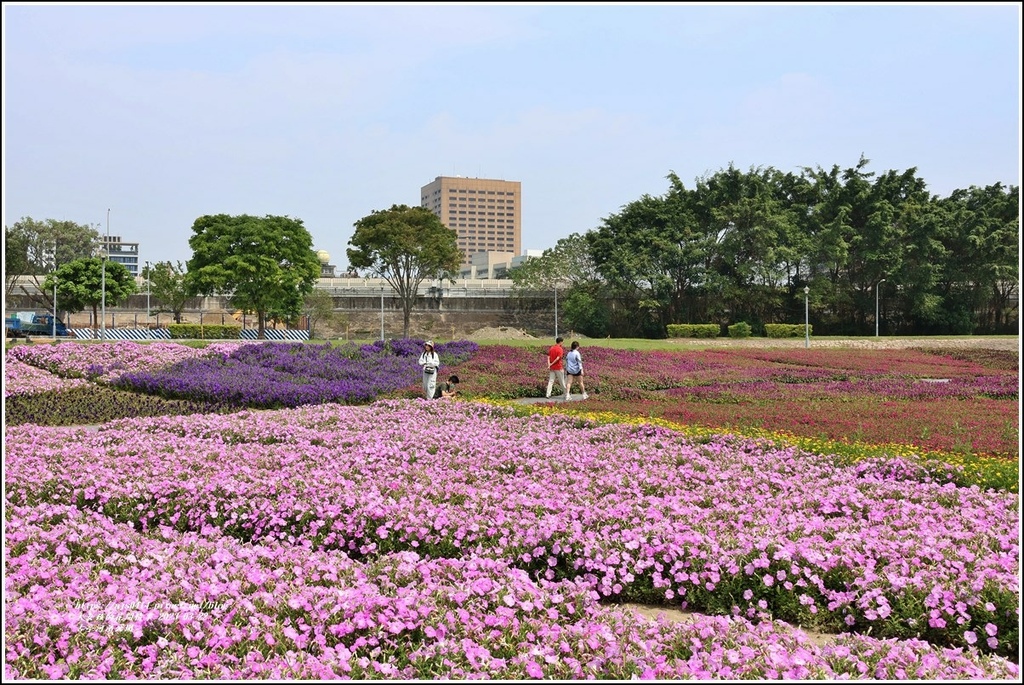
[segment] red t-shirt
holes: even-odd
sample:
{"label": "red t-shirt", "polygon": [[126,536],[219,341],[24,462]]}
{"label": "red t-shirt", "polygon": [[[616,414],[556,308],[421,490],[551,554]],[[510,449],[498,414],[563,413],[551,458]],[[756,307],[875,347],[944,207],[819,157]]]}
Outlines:
{"label": "red t-shirt", "polygon": [[550,370],[555,371],[559,371],[563,369],[563,365],[564,351],[561,345],[555,344],[548,350],[548,355]]}

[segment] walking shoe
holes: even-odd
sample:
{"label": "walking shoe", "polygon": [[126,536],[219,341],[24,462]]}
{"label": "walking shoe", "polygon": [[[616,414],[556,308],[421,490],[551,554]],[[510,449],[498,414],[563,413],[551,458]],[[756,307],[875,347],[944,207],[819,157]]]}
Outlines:
{"label": "walking shoe", "polygon": [[590,396],[586,393],[583,393],[582,398],[584,400],[588,399],[589,397]]}

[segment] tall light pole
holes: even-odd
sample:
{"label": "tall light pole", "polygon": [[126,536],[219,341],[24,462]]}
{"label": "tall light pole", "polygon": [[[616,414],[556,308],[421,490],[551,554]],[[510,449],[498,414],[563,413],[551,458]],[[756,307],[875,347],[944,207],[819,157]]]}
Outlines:
{"label": "tall light pole", "polygon": [[804,290],[805,298],[805,348],[809,348],[809,287],[805,286]]}
{"label": "tall light pole", "polygon": [[149,261],[145,261],[146,269],[147,291],[147,324],[148,326],[151,313],[150,308],[151,282],[151,274],[150,265]]}
{"label": "tall light pole", "polygon": [[381,335],[380,339],[382,343],[385,341],[384,334],[384,287],[382,284],[381,289]]}
{"label": "tall light pole", "polygon": [[101,256],[101,339],[106,340],[105,311],[105,277],[106,263],[109,247],[109,225],[110,211],[109,207],[107,211],[106,230],[106,238],[103,245],[103,252]]}
{"label": "tall light pole", "polygon": [[53,276],[54,280],[53,285],[53,308],[52,331],[52,337],[56,339],[57,307],[57,279],[56,275],[57,263],[57,244],[55,240],[54,245],[53,262],[54,260],[53,271]]}
{"label": "tall light pole", "polygon": [[876,297],[875,320],[875,338],[879,337],[879,286],[887,280],[883,278],[875,285]]}

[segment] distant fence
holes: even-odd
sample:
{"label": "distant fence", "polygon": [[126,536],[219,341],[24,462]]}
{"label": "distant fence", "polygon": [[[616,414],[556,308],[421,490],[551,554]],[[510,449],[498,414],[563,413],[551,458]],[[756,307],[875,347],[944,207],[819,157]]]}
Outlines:
{"label": "distant fence", "polygon": [[[110,340],[171,340],[169,329],[163,328],[148,329],[114,328],[107,328],[103,339]],[[283,341],[307,341],[309,337],[309,332],[305,330],[278,330],[269,328],[264,330],[266,340]],[[100,340],[102,331],[97,331],[90,328],[76,328],[70,329],[74,334],[76,339],[85,340]],[[258,340],[258,329],[242,329],[240,336],[241,340]]]}

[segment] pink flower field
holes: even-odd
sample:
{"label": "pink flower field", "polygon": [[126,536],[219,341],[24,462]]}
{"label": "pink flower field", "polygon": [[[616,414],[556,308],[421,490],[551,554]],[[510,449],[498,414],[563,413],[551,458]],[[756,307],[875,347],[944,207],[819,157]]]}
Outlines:
{"label": "pink flower field", "polygon": [[[5,426],[5,679],[704,679],[1019,680],[1020,530],[1019,495],[957,484],[951,476],[900,457],[842,461],[778,442],[721,433],[695,436],[649,423],[599,423],[584,416],[520,410],[481,402],[390,398],[359,406],[328,404],[285,409],[120,419],[95,427]],[[6,360],[7,388],[26,394],[36,385],[60,392],[37,368]],[[635,604],[693,611],[688,622],[644,618]],[[104,362],[105,372],[134,365],[116,357]],[[160,355],[172,364],[180,354],[167,348]],[[833,637],[812,641],[810,629]]]}

